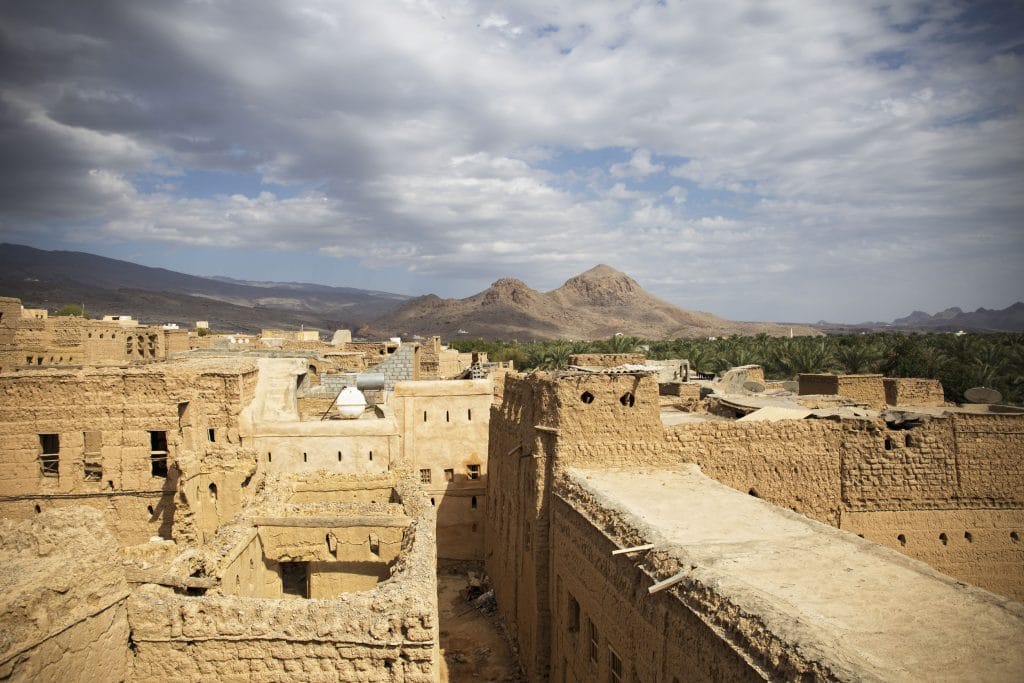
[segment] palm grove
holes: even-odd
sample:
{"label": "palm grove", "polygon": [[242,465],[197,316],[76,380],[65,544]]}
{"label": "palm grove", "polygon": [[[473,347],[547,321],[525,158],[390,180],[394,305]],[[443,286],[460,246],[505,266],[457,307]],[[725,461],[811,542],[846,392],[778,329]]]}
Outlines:
{"label": "palm grove", "polygon": [[461,351],[486,351],[491,361],[513,360],[518,370],[566,368],[571,354],[641,352],[651,359],[688,359],[692,368],[700,372],[717,373],[739,365],[755,364],[763,366],[767,378],[780,380],[793,379],[800,373],[832,372],[849,374],[880,373],[890,377],[915,377],[941,380],[948,401],[963,402],[964,391],[971,387],[982,386],[998,390],[1006,403],[1024,405],[1024,334],[1008,333],[976,334],[907,334],[873,333],[867,334],[784,338],[765,335],[701,339],[648,340],[622,335],[599,341],[536,341],[532,342],[469,340],[455,340],[451,346]]}

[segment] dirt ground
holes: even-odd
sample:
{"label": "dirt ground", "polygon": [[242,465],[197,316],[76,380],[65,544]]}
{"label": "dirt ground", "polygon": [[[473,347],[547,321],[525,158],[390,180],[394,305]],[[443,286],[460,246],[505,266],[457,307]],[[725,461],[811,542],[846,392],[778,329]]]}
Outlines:
{"label": "dirt ground", "polygon": [[441,680],[456,683],[467,681],[522,681],[517,664],[500,626],[500,618],[493,605],[493,599],[488,602],[485,595],[483,608],[475,606],[473,602],[488,586],[471,585],[469,571],[482,578],[484,572],[478,567],[461,563],[457,565],[442,565],[438,571],[438,592],[440,643],[442,659]]}

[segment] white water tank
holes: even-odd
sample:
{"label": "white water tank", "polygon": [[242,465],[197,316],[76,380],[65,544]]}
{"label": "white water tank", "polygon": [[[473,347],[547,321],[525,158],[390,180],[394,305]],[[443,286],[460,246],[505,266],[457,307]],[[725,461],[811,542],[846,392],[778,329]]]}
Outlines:
{"label": "white water tank", "polygon": [[347,419],[355,419],[361,416],[367,404],[366,400],[361,391],[354,387],[345,387],[338,396],[335,403],[342,418]]}

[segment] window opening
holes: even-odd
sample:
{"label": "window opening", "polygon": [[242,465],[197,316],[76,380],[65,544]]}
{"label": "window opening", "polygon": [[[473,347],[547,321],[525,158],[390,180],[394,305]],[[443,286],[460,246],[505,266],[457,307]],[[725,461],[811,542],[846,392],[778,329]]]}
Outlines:
{"label": "window opening", "polygon": [[906,541],[906,536],[904,534],[900,534],[896,537],[901,546],[906,546],[907,540]]}
{"label": "window opening", "polygon": [[55,477],[59,477],[59,454],[60,446],[58,434],[39,434],[41,452],[39,457],[40,461],[40,468],[43,476]]}
{"label": "window opening", "polygon": [[295,595],[304,598],[308,598],[308,562],[281,562],[280,567],[282,586],[282,592],[287,595]]}
{"label": "window opening", "polygon": [[446,414],[446,422],[450,422],[450,411],[446,411],[445,416]]}
{"label": "window opening", "polygon": [[165,431],[149,431],[151,446],[150,452],[151,470],[151,476],[167,478],[168,474],[168,447]]}
{"label": "window opening", "polygon": [[973,542],[973,537],[971,532],[969,531],[965,531],[964,536],[965,540],[969,543]]}
{"label": "window opening", "polygon": [[477,497],[472,495],[471,500],[471,509],[477,509],[478,504]]}
{"label": "window opening", "polygon": [[468,477],[471,480],[478,480],[480,477],[480,465],[475,464],[467,465]]}
{"label": "window opening", "polygon": [[580,607],[578,602],[572,594],[568,592],[568,623],[569,631],[573,633],[578,633],[580,626]]}
{"label": "window opening", "polygon": [[308,461],[308,456],[306,452],[303,452],[303,461],[304,463]]}
{"label": "window opening", "polygon": [[905,442],[905,447],[909,447],[913,446],[913,438],[909,433],[905,435],[904,443]]}
{"label": "window opening", "polygon": [[947,533],[943,532],[939,534],[939,538],[940,542],[944,545],[948,545],[948,538]]}
{"label": "window opening", "polygon": [[445,477],[446,482],[454,482],[454,469],[445,469],[444,471]]}
{"label": "window opening", "polygon": [[427,422],[427,411],[424,411],[423,414],[423,421],[426,422]]}
{"label": "window opening", "polygon": [[633,407],[635,403],[635,395],[631,392],[625,392],[619,399],[621,404],[626,407]]}
{"label": "window opening", "polygon": [[597,663],[599,650],[598,646],[599,638],[599,633],[597,628],[593,621],[588,618],[589,655],[590,663],[596,665]]}
{"label": "window opening", "polygon": [[98,462],[92,462],[86,461],[84,464],[84,481],[93,481],[98,482],[102,481],[103,472],[102,471],[102,464]]}
{"label": "window opening", "polygon": [[886,436],[884,442],[884,447],[886,451],[888,451],[892,450],[893,444],[891,437]]}
{"label": "window opening", "polygon": [[580,399],[584,404],[591,404],[594,400],[594,396],[590,391],[586,391],[581,394]]}
{"label": "window opening", "polygon": [[217,487],[215,483],[210,483],[208,488],[210,497],[216,503],[218,493]]}
{"label": "window opening", "polygon": [[467,409],[467,421],[471,421],[472,419],[472,413],[471,409]]}
{"label": "window opening", "polygon": [[373,452],[371,449],[369,452],[369,461],[372,461],[373,459]]}
{"label": "window opening", "polygon": [[272,462],[272,454],[273,453],[269,452],[267,454],[267,463]]}
{"label": "window opening", "polygon": [[622,679],[622,661],[618,654],[609,646],[609,683],[621,683]]}
{"label": "window opening", "polygon": [[420,469],[420,477],[421,483],[431,483],[431,469]]}
{"label": "window opening", "polygon": [[206,431],[208,431],[208,440],[211,442],[215,442],[215,430],[214,428],[210,428]]}
{"label": "window opening", "polygon": [[341,451],[338,451],[337,454],[337,461],[340,462],[342,461],[342,455]]}

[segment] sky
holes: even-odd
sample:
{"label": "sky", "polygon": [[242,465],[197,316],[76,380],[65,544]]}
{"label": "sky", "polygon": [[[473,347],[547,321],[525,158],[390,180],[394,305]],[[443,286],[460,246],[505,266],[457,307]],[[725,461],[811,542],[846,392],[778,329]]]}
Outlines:
{"label": "sky", "polygon": [[737,320],[818,321],[890,320],[917,310],[1004,308],[1024,296],[1024,1],[718,0],[623,2],[511,0],[507,2],[170,0],[0,2],[0,241],[94,253],[194,274],[348,286],[418,295],[467,296],[508,275],[544,291],[601,262],[620,269],[665,301]]}

